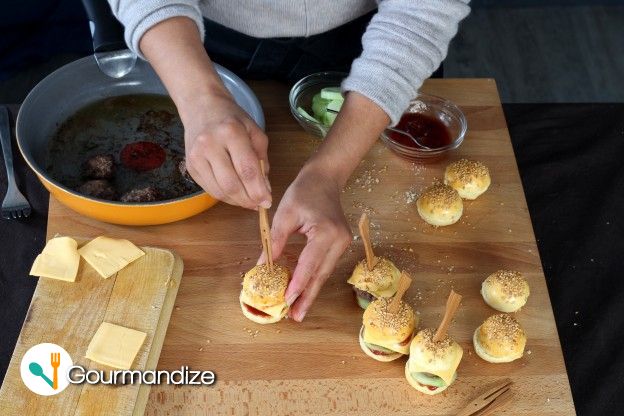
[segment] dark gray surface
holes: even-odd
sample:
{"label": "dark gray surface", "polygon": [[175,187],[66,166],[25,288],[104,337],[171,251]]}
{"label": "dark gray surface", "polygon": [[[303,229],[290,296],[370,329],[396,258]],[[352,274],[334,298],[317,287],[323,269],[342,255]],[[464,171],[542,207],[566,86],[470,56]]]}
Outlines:
{"label": "dark gray surface", "polygon": [[604,7],[600,6],[580,7],[560,7],[474,8],[471,14],[462,24],[458,35],[451,44],[448,57],[445,62],[445,77],[490,77],[496,79],[503,102],[624,102],[624,6]]}

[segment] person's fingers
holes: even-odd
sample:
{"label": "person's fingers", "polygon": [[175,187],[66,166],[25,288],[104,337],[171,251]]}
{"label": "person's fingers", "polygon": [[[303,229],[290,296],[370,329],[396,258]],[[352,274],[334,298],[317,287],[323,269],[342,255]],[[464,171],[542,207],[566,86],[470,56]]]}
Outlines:
{"label": "person's fingers", "polygon": [[261,172],[260,162],[258,156],[250,145],[248,139],[235,138],[227,143],[229,154],[239,178],[243,185],[248,196],[255,204],[267,209],[270,208],[272,201],[271,193],[268,187],[265,179]]}
{"label": "person's fingers", "polygon": [[[278,207],[276,212],[273,218],[271,230],[272,250],[273,258],[276,259],[280,257],[287,242],[289,237],[301,227],[300,220],[295,210],[282,203]],[[267,262],[263,251],[257,263],[260,264]]]}
{"label": "person's fingers", "polygon": [[251,141],[252,147],[258,158],[265,161],[265,172],[268,174],[270,167],[268,161],[268,138],[263,130],[259,128],[255,122],[251,121],[247,124],[247,130]]}
{"label": "person's fingers", "polygon": [[234,201],[236,205],[250,209],[256,209],[257,205],[248,196],[244,186],[234,168],[233,163],[228,153],[223,149],[215,149],[209,156],[209,161],[215,178],[220,188],[227,197]]}
{"label": "person's fingers", "polygon": [[301,294],[290,308],[289,315],[296,321],[301,322],[304,318],[312,304],[318,295],[322,286],[334,270],[337,263],[347,246],[344,240],[335,240],[330,247],[323,259],[321,264],[318,269],[316,274],[311,278],[306,287]]}
{"label": "person's fingers", "polygon": [[321,237],[309,239],[306,245],[302,251],[290,282],[285,293],[286,301],[288,305],[292,305],[307,287],[311,279],[318,275],[319,270],[329,250],[330,241]]}
{"label": "person's fingers", "polygon": [[212,169],[209,163],[206,159],[202,158],[188,157],[191,163],[187,163],[188,172],[198,185],[214,198],[227,203],[232,203],[233,201],[227,197],[223,191],[220,188],[212,171]]}

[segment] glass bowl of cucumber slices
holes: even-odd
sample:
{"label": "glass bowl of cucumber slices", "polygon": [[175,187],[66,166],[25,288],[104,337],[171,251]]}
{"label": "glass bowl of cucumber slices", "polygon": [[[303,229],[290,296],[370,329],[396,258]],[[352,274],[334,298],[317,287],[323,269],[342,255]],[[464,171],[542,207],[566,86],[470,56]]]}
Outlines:
{"label": "glass bowl of cucumber slices", "polygon": [[319,137],[325,137],[336,117],[344,101],[340,88],[341,83],[348,74],[341,72],[321,72],[306,76],[297,82],[290,91],[289,98],[290,109],[293,116],[306,131]]}

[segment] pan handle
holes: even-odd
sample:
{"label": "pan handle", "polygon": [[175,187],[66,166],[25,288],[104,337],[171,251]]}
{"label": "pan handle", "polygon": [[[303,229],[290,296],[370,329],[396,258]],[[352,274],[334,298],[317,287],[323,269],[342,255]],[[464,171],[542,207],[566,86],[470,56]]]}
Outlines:
{"label": "pan handle", "polygon": [[113,14],[109,3],[105,0],[81,0],[84,6],[90,23],[90,27],[93,41],[93,48],[95,53],[128,49],[124,40],[124,28]]}

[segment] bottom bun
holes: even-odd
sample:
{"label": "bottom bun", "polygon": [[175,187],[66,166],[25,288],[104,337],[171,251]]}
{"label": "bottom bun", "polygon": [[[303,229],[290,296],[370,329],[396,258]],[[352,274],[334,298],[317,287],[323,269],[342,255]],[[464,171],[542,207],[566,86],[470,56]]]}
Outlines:
{"label": "bottom bun", "polygon": [[278,322],[288,313],[288,308],[285,308],[280,316],[261,316],[251,313],[246,307],[243,301],[240,299],[240,305],[243,313],[245,317],[254,322],[260,324],[269,324]]}
{"label": "bottom bun", "polygon": [[378,355],[373,353],[366,345],[362,336],[363,326],[359,334],[359,344],[364,353],[370,357],[378,361],[383,362],[389,362],[400,358],[403,354],[396,352],[392,354],[384,355]]}
{"label": "bottom bun", "polygon": [[[434,389],[436,390],[431,390],[417,382],[412,376],[408,368],[408,361],[405,367],[405,376],[408,382],[412,387],[418,391],[427,395],[434,395],[438,394],[447,389],[450,386],[448,385]],[[455,373],[452,381],[454,381],[456,377],[456,373]]]}
{"label": "bottom bun", "polygon": [[484,348],[481,344],[478,339],[478,334],[481,327],[478,327],[475,331],[473,335],[473,344],[475,351],[479,357],[490,363],[507,363],[515,360],[521,357],[508,357],[510,356],[502,357],[496,357],[491,355],[486,352]]}

